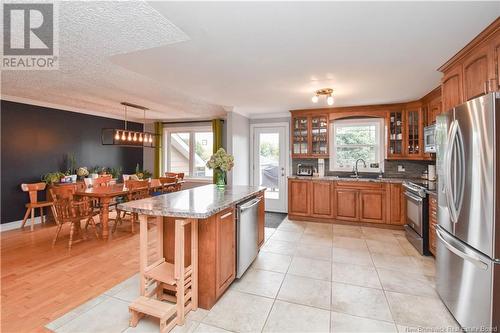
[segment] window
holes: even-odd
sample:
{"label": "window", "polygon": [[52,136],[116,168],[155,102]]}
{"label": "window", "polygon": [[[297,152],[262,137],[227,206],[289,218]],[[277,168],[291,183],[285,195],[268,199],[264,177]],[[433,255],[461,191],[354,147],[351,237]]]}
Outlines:
{"label": "window", "polygon": [[213,152],[213,135],[211,127],[204,127],[176,128],[165,128],[165,133],[166,143],[164,153],[165,158],[164,165],[164,170],[178,173],[183,172],[186,177],[195,178],[211,178],[213,173],[211,169],[207,168],[206,164]]}
{"label": "window", "polygon": [[366,118],[362,119],[356,119],[336,120],[331,126],[331,133],[330,138],[331,142],[330,161],[330,171],[352,171],[357,159],[362,159],[366,161],[366,169],[361,161],[358,164],[358,170],[365,172],[376,172],[383,171],[384,151],[384,138],[383,134],[384,124],[384,120],[380,118]]}

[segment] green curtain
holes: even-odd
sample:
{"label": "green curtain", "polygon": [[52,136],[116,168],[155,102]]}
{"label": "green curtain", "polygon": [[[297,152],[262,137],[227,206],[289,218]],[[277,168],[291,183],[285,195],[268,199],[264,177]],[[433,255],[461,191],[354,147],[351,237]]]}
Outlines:
{"label": "green curtain", "polygon": [[213,119],[212,121],[213,141],[213,153],[217,152],[218,149],[222,148],[222,131],[223,121],[220,119]]}
{"label": "green curtain", "polygon": [[[220,119],[213,119],[212,121],[213,141],[213,153],[216,153],[218,149],[222,148],[222,131],[223,121]],[[214,185],[216,183],[215,176],[215,171],[213,177],[213,181]]]}
{"label": "green curtain", "polygon": [[154,164],[154,178],[159,178],[161,175],[161,164],[162,158],[161,154],[162,152],[163,134],[163,123],[161,122],[155,122],[154,125],[155,138],[156,142],[155,141]]}

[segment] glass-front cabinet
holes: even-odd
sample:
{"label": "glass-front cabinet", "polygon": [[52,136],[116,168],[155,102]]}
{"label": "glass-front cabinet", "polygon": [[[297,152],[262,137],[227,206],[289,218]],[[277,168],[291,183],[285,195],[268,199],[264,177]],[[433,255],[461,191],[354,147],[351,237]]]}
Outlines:
{"label": "glass-front cabinet", "polygon": [[293,117],[292,132],[292,139],[293,155],[307,155],[309,152],[308,147],[309,121],[308,117]]}
{"label": "glass-front cabinet", "polygon": [[328,152],[328,116],[312,116],[311,119],[311,151],[313,155],[326,155]]}
{"label": "glass-front cabinet", "polygon": [[389,112],[388,127],[388,157],[402,157],[404,153],[404,122],[405,122],[403,109],[402,111],[393,111]]}
{"label": "glass-front cabinet", "polygon": [[406,145],[406,158],[418,158],[422,156],[423,122],[422,114],[422,110],[419,106],[415,108],[410,108],[406,110],[406,116],[407,120],[406,129],[406,136],[407,140]]}
{"label": "glass-front cabinet", "polygon": [[328,115],[324,114],[316,115],[298,115],[292,117],[292,153],[293,157],[317,157],[319,158],[328,156]]}

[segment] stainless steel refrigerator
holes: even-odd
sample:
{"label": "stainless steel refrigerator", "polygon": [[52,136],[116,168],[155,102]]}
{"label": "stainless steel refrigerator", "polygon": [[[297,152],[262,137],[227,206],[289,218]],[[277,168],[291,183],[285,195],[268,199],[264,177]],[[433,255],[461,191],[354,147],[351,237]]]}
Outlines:
{"label": "stainless steel refrigerator", "polygon": [[439,116],[437,122],[436,139],[437,143],[438,201],[437,253],[436,260],[437,268],[436,287],[441,298],[460,325],[464,328],[477,328],[488,329],[496,326],[500,331],[500,205],[497,201],[500,194],[500,93],[491,93],[458,106]]}

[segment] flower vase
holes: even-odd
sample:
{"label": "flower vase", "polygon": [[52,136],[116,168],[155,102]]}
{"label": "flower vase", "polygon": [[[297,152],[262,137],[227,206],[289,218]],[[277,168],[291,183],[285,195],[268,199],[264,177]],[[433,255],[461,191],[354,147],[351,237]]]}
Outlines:
{"label": "flower vase", "polygon": [[219,168],[215,168],[214,171],[214,182],[218,188],[224,188],[226,184],[226,172]]}

